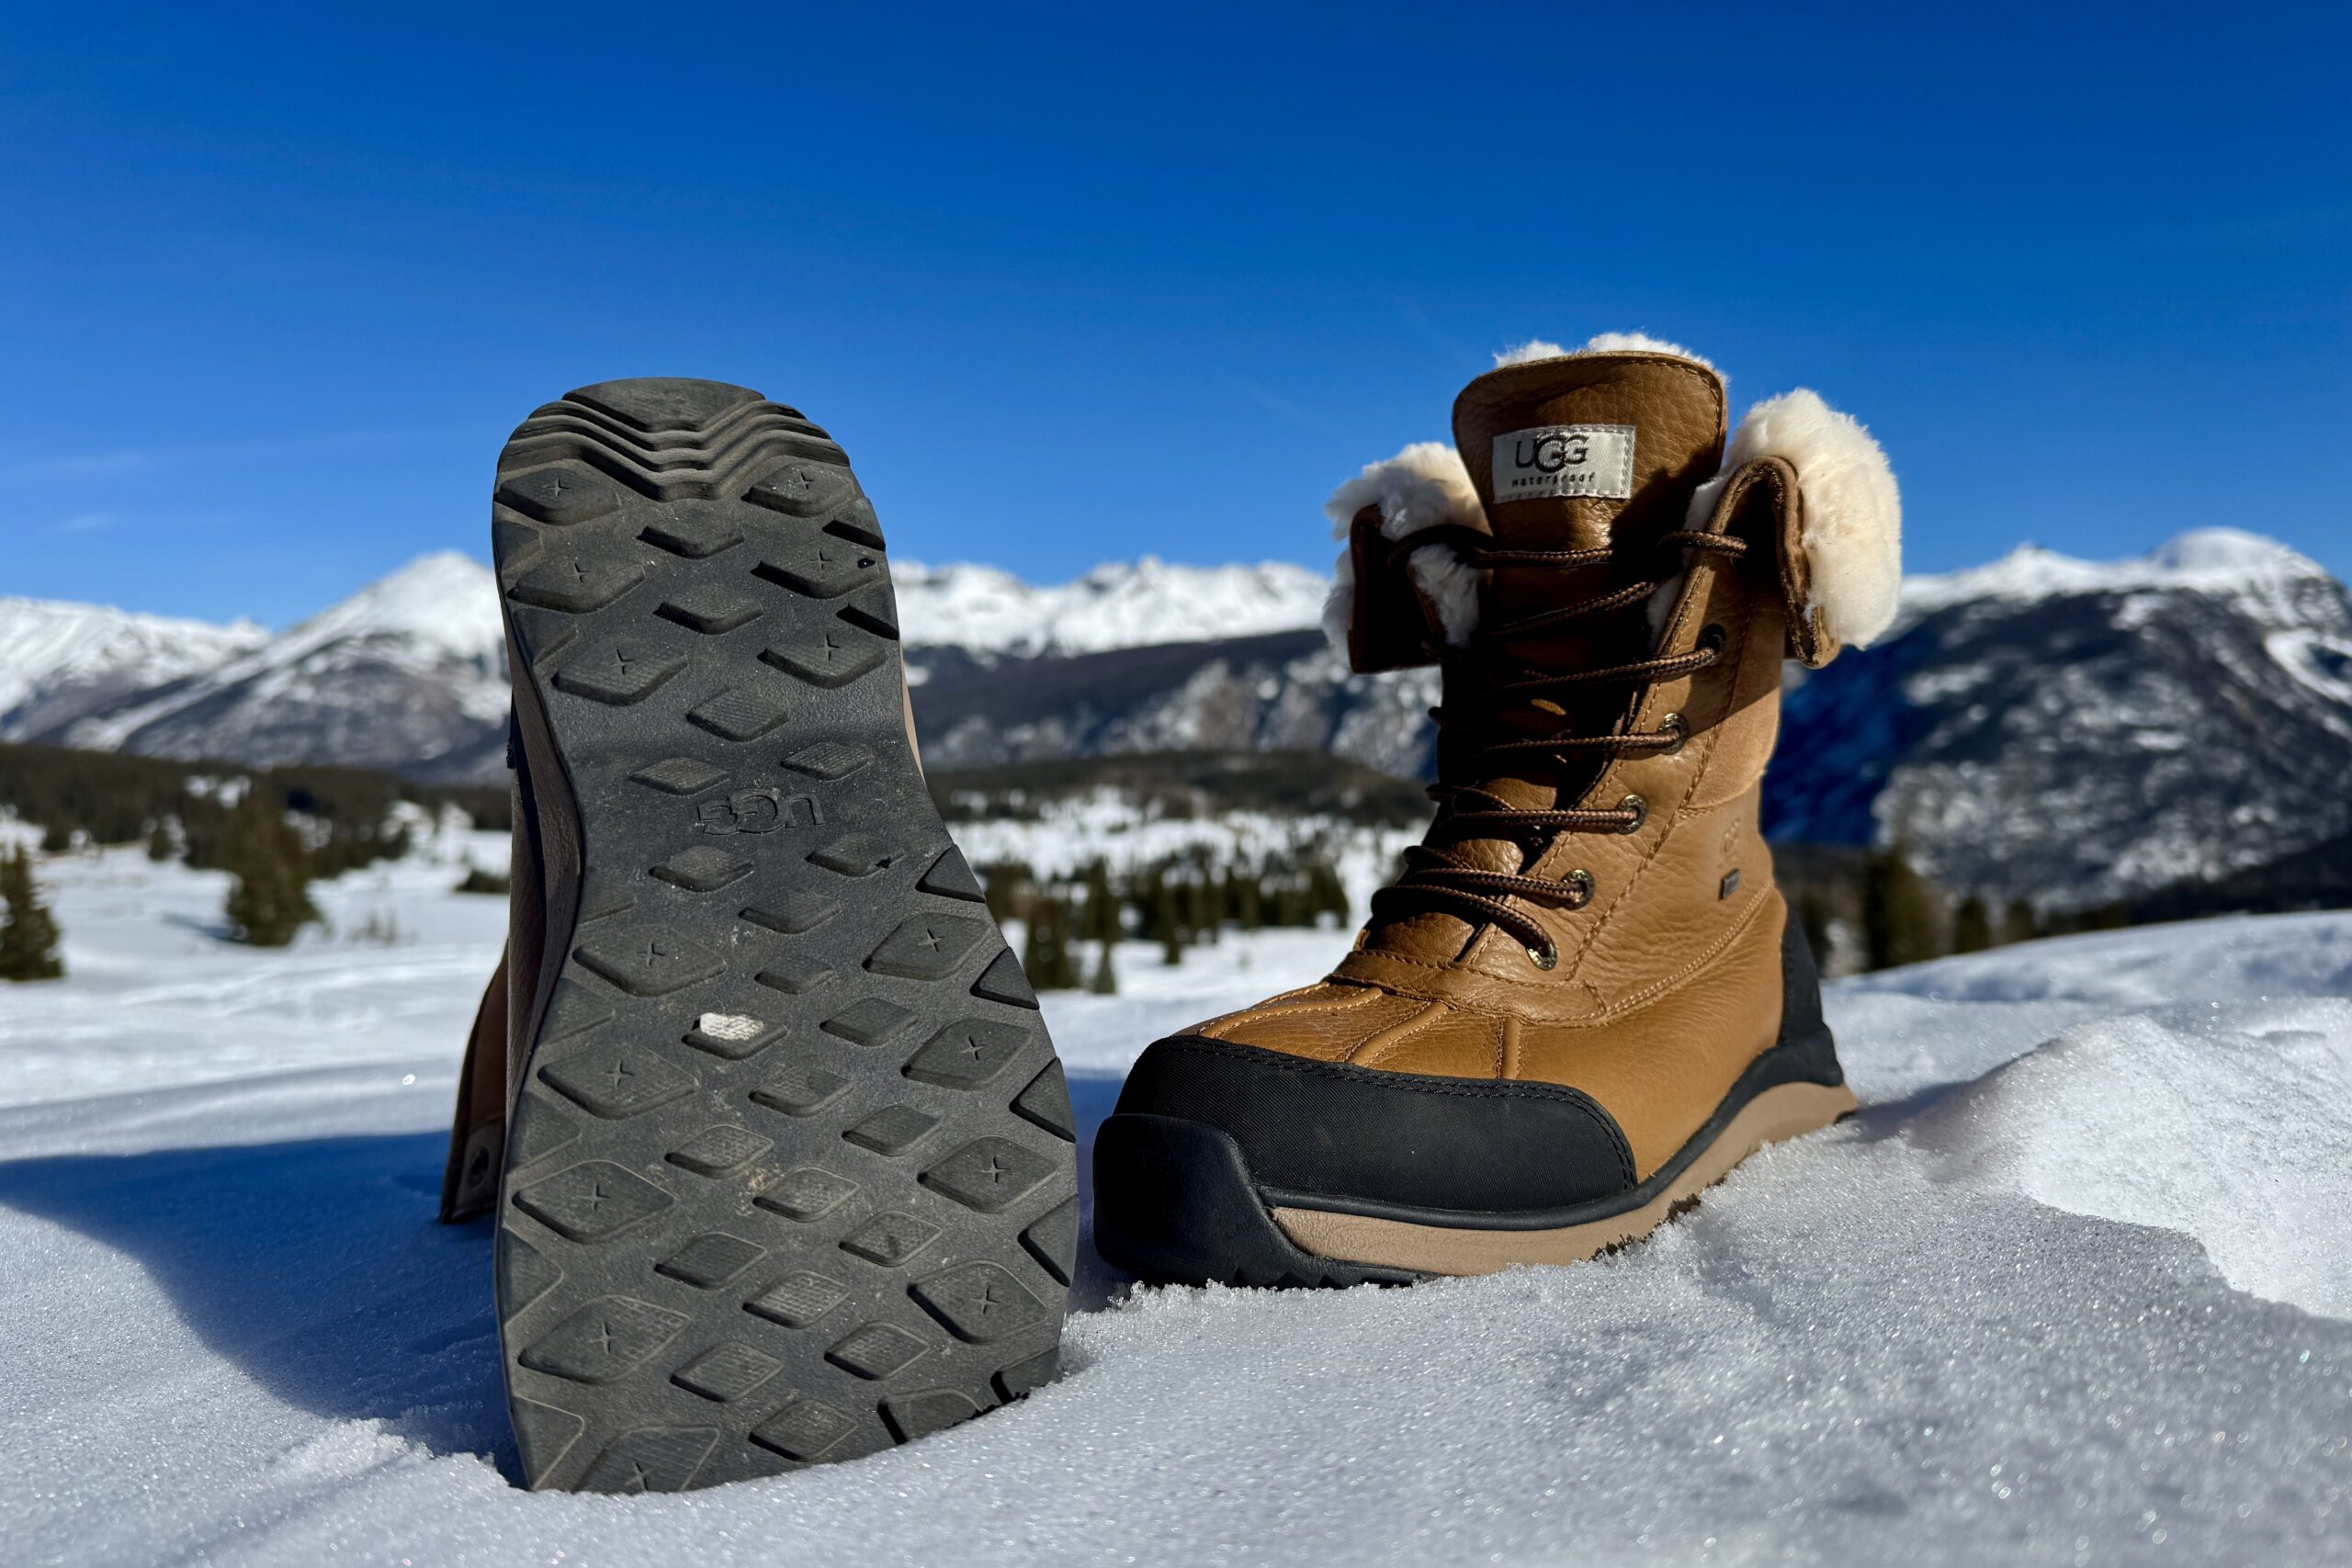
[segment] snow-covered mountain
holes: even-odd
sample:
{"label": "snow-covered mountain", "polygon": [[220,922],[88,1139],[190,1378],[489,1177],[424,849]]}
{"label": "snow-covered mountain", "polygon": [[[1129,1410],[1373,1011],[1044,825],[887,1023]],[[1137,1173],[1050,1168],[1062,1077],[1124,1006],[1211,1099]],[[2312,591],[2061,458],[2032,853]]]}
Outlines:
{"label": "snow-covered mountain", "polygon": [[1329,583],[1328,577],[1295,564],[1276,562],[1203,568],[1171,565],[1148,555],[1134,563],[1105,564],[1069,582],[1035,586],[993,568],[967,564],[933,568],[899,561],[893,568],[900,626],[910,647],[956,647],[978,655],[1062,656],[1171,643],[1197,643],[1316,626]]}
{"label": "snow-covered mountain", "polygon": [[198,621],[132,614],[107,606],[0,596],[0,739],[16,739],[55,729],[135,694],[207,671],[268,640],[266,629],[247,620],[225,626]]}
{"label": "snow-covered mountain", "polygon": [[[483,565],[450,551],[426,557],[274,638],[247,622],[227,628],[23,600],[0,602],[0,739],[36,739],[95,749],[265,762],[318,761],[385,768],[439,782],[501,777],[507,696],[495,578]],[[1048,664],[1071,657],[1159,644],[1203,645],[1316,626],[1328,579],[1291,563],[1188,567],[1146,558],[1103,566],[1069,582],[1038,586],[982,565],[894,565],[900,624],[910,647],[947,650],[960,666],[987,667],[1009,657]],[[116,625],[137,631],[137,642],[96,677],[78,677],[66,703],[46,672],[62,664],[55,624],[90,644]]]}
{"label": "snow-covered mountain", "polygon": [[2140,559],[2094,564],[2025,547],[1984,568],[1907,582],[1896,634],[1806,677],[1788,694],[1786,725],[1766,801],[1766,829],[1776,837],[1834,843],[1905,842],[1926,869],[1953,886],[2079,907],[2264,864],[2352,829],[2352,596],[2318,565],[2271,540],[2229,529],[2186,534]]}
{"label": "snow-covered mountain", "polygon": [[2193,592],[2231,600],[2261,615],[2288,620],[2302,613],[2299,595],[2315,580],[2327,580],[2327,573],[2310,558],[2268,537],[2235,528],[2208,527],[2179,535],[2143,556],[2106,562],[2083,560],[2027,543],[1987,565],[1946,573],[1912,575],[1904,581],[1897,632],[1928,615],[1965,602],[1990,603],[2019,608],[2075,595]]}
{"label": "snow-covered mountain", "polygon": [[435,779],[487,777],[501,766],[507,701],[503,633],[493,577],[486,568],[460,553],[427,555],[334,607],[204,671],[171,681],[51,731],[45,738],[85,748],[267,763],[311,761],[388,769]]}

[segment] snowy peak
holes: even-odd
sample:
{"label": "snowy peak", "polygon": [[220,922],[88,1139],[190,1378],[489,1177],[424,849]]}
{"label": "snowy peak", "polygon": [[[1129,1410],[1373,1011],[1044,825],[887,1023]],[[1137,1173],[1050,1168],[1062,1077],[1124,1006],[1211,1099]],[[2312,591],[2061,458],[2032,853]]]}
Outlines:
{"label": "snowy peak", "polygon": [[319,648],[355,639],[405,648],[424,660],[494,660],[504,648],[495,577],[489,568],[458,551],[444,551],[424,556],[282,635],[264,657],[277,663]]}
{"label": "snowy peak", "polygon": [[1100,565],[1080,578],[1061,584],[1034,585],[993,568],[966,564],[932,568],[900,560],[893,568],[900,625],[911,646],[956,647],[985,654],[1023,656],[1069,655],[1155,645],[1212,641],[1315,626],[1329,583],[1323,575],[1295,564],[1276,562],[1203,568],[1171,565],[1148,555],[1136,562]]}
{"label": "snowy peak", "polygon": [[2256,598],[2274,597],[2279,589],[2333,581],[2324,569],[2293,549],[2263,536],[2233,528],[2211,527],[2184,532],[2141,557],[2100,563],[2078,558],[2027,544],[1985,566],[1905,578],[1901,611],[1904,625],[1957,604],[1990,600],[2015,606],[2078,594],[2181,592]]}
{"label": "snowy peak", "polygon": [[2247,531],[2224,527],[2210,527],[2186,532],[2163,544],[2146,558],[2169,581],[2184,585],[2188,579],[2224,579],[2241,582],[2260,579],[2326,577],[2325,571],[2315,562],[2278,541]]}
{"label": "snowy peak", "polygon": [[488,568],[460,553],[442,552],[424,557],[261,645],[243,649],[198,674],[154,689],[74,722],[59,738],[75,746],[185,757],[219,757],[264,764],[313,760],[452,777],[492,768],[508,703],[503,631],[494,579]]}
{"label": "snowy peak", "polygon": [[105,606],[0,596],[0,739],[12,739],[60,723],[108,700],[198,674],[267,641],[267,632],[249,620],[225,626],[199,621],[140,615]]}

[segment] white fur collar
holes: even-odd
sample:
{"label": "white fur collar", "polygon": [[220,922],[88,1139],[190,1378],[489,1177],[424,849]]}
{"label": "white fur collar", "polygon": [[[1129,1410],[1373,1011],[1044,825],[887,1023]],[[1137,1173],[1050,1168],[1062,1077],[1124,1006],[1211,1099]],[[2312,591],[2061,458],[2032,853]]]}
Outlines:
{"label": "white fur collar", "polygon": [[1805,610],[1836,646],[1867,647],[1894,619],[1901,581],[1901,502],[1897,485],[1883,450],[1859,422],[1829,407],[1811,389],[1800,389],[1754,404],[1743,418],[1730,444],[1721,474],[1695,493],[1690,513],[1692,527],[1702,526],[1727,477],[1755,458],[1779,457],[1795,468],[1802,500],[1802,538],[1808,586]]}
{"label": "white fur collar", "polygon": [[1645,353],[1665,355],[1685,359],[1713,370],[1714,367],[1707,359],[1678,344],[1637,333],[1607,333],[1597,334],[1573,352],[1545,340],[1532,338],[1492,355],[1497,368],[1551,358],[1581,356],[1587,355],[1619,353]]}
{"label": "white fur collar", "polygon": [[[1488,527],[1477,492],[1456,450],[1447,443],[1425,442],[1407,446],[1394,457],[1366,466],[1359,476],[1340,485],[1324,506],[1336,539],[1346,542],[1355,515],[1368,505],[1379,508],[1382,536],[1396,541],[1431,527],[1455,523],[1487,532]],[[1435,606],[1449,644],[1463,646],[1477,621],[1477,574],[1444,547],[1433,545],[1413,551],[1408,564],[1419,586]],[[1352,612],[1354,581],[1352,554],[1343,547],[1335,565],[1335,583],[1325,607],[1324,628],[1332,645],[1345,651]]]}
{"label": "white fur collar", "polygon": [[[1898,489],[1883,451],[1862,425],[1802,389],[1758,403],[1743,417],[1718,476],[1700,487],[1691,506],[1692,526],[1702,526],[1728,474],[1757,457],[1780,457],[1796,469],[1802,502],[1809,612],[1836,645],[1865,647],[1892,623],[1900,585],[1901,507]],[[1354,515],[1368,504],[1380,508],[1383,535],[1394,540],[1449,522],[1487,531],[1483,508],[1459,455],[1448,445],[1431,442],[1413,445],[1341,485],[1325,506],[1337,537],[1345,540]],[[1414,551],[1409,569],[1438,614],[1449,642],[1460,647],[1477,625],[1477,576],[1440,546]],[[1574,351],[1534,339],[1495,355],[1498,366],[1592,354],[1632,352],[1668,354],[1706,366],[1708,361],[1677,345],[1636,333],[1602,333]],[[1343,549],[1323,617],[1326,633],[1344,651],[1353,600],[1352,558]]]}

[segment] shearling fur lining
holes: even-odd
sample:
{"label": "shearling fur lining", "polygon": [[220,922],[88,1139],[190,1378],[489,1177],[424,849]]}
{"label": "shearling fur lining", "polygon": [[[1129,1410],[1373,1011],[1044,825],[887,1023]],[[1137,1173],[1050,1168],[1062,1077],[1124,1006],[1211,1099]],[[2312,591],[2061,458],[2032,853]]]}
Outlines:
{"label": "shearling fur lining", "polygon": [[1900,589],[1901,506],[1898,488],[1884,452],[1860,423],[1828,406],[1810,389],[1801,389],[1755,404],[1745,415],[1731,443],[1721,475],[1700,488],[1690,510],[1693,527],[1704,526],[1728,476],[1757,457],[1779,457],[1795,468],[1802,502],[1802,544],[1807,581],[1806,611],[1835,646],[1867,647],[1894,620]]}
{"label": "shearling fur lining", "polygon": [[1713,363],[1682,346],[1639,333],[1605,333],[1595,335],[1576,350],[1568,350],[1556,344],[1534,338],[1496,353],[1493,356],[1497,368],[1544,359],[1611,353],[1648,353],[1673,355],[1713,370]]}
{"label": "shearling fur lining", "polygon": [[[1475,487],[1457,452],[1449,444],[1428,442],[1408,446],[1390,459],[1368,465],[1358,477],[1340,485],[1324,506],[1335,537],[1346,541],[1355,515],[1368,505],[1379,508],[1384,536],[1397,541],[1428,528],[1453,524],[1487,531],[1488,526]],[[1476,574],[1443,548],[1433,546],[1412,553],[1408,565],[1419,586],[1435,606],[1449,642],[1460,647],[1476,625]],[[1323,623],[1328,638],[1344,652],[1353,602],[1353,566],[1350,552],[1342,550],[1335,566],[1335,585],[1326,603]]]}
{"label": "shearling fur lining", "polygon": [[[1690,506],[1691,527],[1703,527],[1730,474],[1756,457],[1780,457],[1796,470],[1802,502],[1806,611],[1832,646],[1866,646],[1892,625],[1900,587],[1900,496],[1884,452],[1863,426],[1801,388],[1752,406],[1737,428],[1719,474],[1699,488]],[[1446,443],[1417,443],[1342,484],[1325,505],[1336,537],[1346,540],[1354,516],[1368,504],[1380,511],[1382,534],[1394,541],[1446,523],[1488,531],[1482,505],[1459,455]],[[1437,613],[1448,642],[1460,647],[1476,626],[1478,575],[1440,546],[1414,551],[1409,570]],[[1601,333],[1574,351],[1534,339],[1494,355],[1498,367],[1588,354],[1642,353],[1670,355],[1713,369],[1708,360],[1676,344],[1636,333]],[[1344,653],[1353,608],[1353,563],[1343,549],[1322,620],[1328,638]],[[1654,621],[1661,620],[1676,591],[1670,583],[1650,606]]]}

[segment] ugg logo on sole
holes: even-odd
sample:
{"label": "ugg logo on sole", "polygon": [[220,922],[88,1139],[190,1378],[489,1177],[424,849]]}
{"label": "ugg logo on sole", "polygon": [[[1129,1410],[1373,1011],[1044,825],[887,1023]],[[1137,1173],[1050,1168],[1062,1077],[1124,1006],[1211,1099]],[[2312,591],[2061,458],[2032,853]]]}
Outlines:
{"label": "ugg logo on sole", "polygon": [[1492,458],[1494,498],[1498,502],[1543,498],[1625,499],[1631,496],[1636,428],[1629,424],[1575,424],[1534,427],[1495,436]]}
{"label": "ugg logo on sole", "polygon": [[823,819],[820,807],[814,797],[804,794],[783,798],[775,791],[763,789],[740,792],[727,797],[703,802],[696,809],[696,826],[700,831],[710,834],[766,833],[783,826],[821,825]]}

